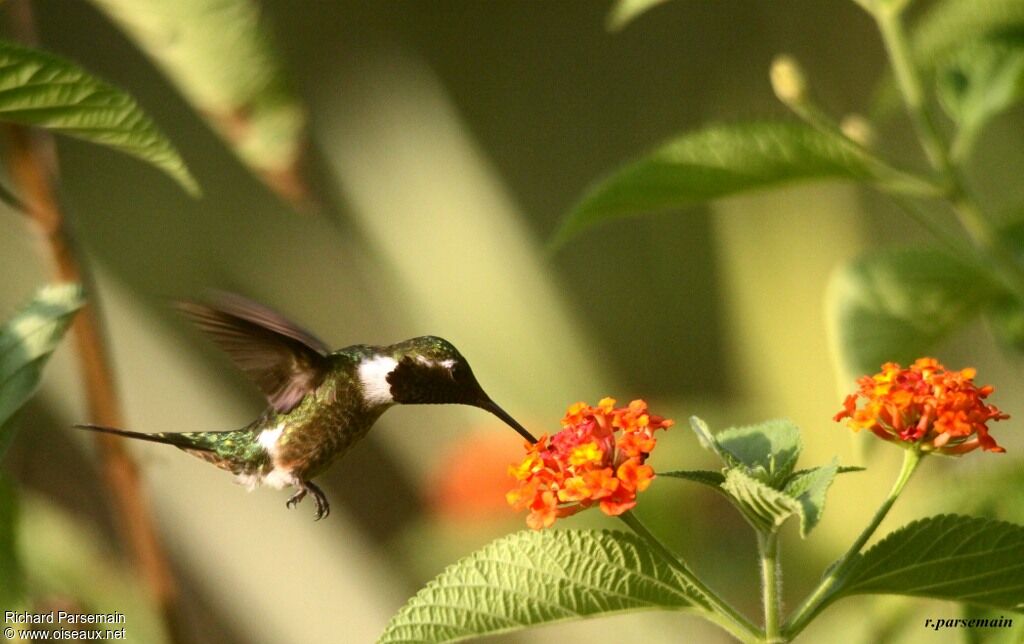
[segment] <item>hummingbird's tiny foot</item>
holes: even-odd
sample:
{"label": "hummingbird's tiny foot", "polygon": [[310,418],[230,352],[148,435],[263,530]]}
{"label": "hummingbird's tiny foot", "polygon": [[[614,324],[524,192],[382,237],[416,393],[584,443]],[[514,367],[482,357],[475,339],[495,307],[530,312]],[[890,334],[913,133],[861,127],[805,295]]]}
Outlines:
{"label": "hummingbird's tiny foot", "polygon": [[303,482],[306,489],[312,493],[316,507],[315,518],[318,521],[329,515],[330,510],[329,503],[326,496],[320,488],[310,481]]}
{"label": "hummingbird's tiny foot", "polygon": [[289,510],[294,507],[305,497],[307,493],[307,489],[304,487],[300,487],[286,502],[286,506]]}

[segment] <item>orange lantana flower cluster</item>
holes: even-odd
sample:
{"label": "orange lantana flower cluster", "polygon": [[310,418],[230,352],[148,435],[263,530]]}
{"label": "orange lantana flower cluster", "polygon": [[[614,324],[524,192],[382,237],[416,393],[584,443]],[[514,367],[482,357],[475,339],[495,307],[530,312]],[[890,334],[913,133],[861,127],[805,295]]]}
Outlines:
{"label": "orange lantana flower cluster", "polygon": [[619,515],[636,505],[636,493],[647,488],[654,476],[654,470],[644,463],[655,445],[654,431],[672,426],[674,421],[649,414],[645,400],[634,400],[626,407],[616,408],[614,398],[603,398],[595,408],[581,402],[571,405],[561,423],[563,429],[550,438],[545,434],[534,444],[526,444],[527,455],[522,462],[509,468],[510,475],[516,480],[516,487],[506,494],[507,502],[517,510],[530,509],[526,522],[531,528],[539,529],[551,526],[556,518],[569,516],[598,502],[605,515]]}
{"label": "orange lantana flower cluster", "polygon": [[[859,390],[846,398],[843,409],[835,417],[836,422],[847,418],[849,426],[856,430],[867,429],[884,440],[918,444],[923,451],[937,451],[947,454],[962,454],[980,447],[986,451],[1003,452],[988,432],[987,422],[1010,418],[995,406],[983,401],[995,390],[989,385],[979,387],[974,384],[976,369],[970,368],[951,372],[933,358],[920,358],[906,370],[893,362],[884,364],[881,372],[873,376],[864,376],[858,380]],[[863,399],[864,406],[857,408],[858,399]]]}

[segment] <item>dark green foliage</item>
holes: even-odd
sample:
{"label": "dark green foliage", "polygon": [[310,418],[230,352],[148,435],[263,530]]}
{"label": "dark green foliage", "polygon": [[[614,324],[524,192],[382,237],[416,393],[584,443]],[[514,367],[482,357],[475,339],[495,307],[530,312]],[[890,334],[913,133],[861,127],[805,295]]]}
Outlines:
{"label": "dark green foliage", "polygon": [[119,150],[148,162],[167,173],[192,194],[199,194],[198,185],[172,144],[156,127],[131,96],[91,75],[74,64],[51,54],[0,41],[0,120],[40,127]]}
{"label": "dark green foliage", "polygon": [[39,291],[35,299],[8,321],[0,330],[0,457],[10,441],[13,429],[8,421],[14,414],[31,396],[39,382],[46,360],[58,344],[77,311],[84,303],[82,290],[79,286],[70,284],[49,286]]}
{"label": "dark green foliage", "polygon": [[610,219],[656,211],[681,208],[754,189],[776,187],[800,181],[830,178],[866,181],[873,176],[871,161],[848,142],[837,136],[826,134],[800,123],[780,122],[760,122],[712,126],[679,136],[637,161],[622,168],[594,185],[566,217],[555,240],[562,242],[591,226]]}
{"label": "dark green foliage", "polygon": [[502,538],[453,565],[426,586],[395,615],[379,641],[383,643],[453,641],[593,615],[645,609],[688,609],[697,601],[664,560],[636,537],[623,532],[565,531],[519,532]]}
{"label": "dark green foliage", "polygon": [[890,593],[950,600],[1009,610],[1024,610],[1024,526],[986,519],[952,515],[939,515],[916,521],[892,533],[858,559],[843,579],[837,596],[870,593]]}

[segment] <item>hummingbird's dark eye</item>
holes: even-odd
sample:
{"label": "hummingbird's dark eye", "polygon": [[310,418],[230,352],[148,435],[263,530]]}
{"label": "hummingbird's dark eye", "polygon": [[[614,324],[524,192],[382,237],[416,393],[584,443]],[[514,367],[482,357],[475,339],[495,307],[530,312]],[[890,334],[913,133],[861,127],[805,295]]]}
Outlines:
{"label": "hummingbird's dark eye", "polygon": [[451,374],[453,379],[457,382],[464,382],[471,378],[472,378],[472,373],[467,364],[458,360],[451,368]]}

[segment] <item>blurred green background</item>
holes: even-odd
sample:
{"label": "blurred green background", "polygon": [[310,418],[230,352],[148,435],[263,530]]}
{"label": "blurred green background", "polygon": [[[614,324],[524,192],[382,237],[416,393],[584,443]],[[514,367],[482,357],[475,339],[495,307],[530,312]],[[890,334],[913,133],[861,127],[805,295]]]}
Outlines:
{"label": "blurred green background", "polygon": [[[845,185],[825,184],[730,199],[706,208],[618,222],[585,232],[554,254],[544,248],[562,216],[592,180],[672,135],[706,122],[785,114],[772,95],[766,72],[775,53],[789,52],[803,62],[818,98],[837,114],[867,110],[885,59],[872,22],[851,2],[674,2],[658,7],[617,35],[605,31],[605,2],[262,2],[263,18],[275,33],[296,91],[308,107],[315,173],[324,208],[317,214],[292,211],[243,167],[161,74],[104,16],[86,3],[44,0],[34,3],[42,44],[131,92],[177,145],[206,193],[196,201],[148,166],[96,146],[60,139],[63,198],[96,276],[130,427],[147,432],[238,428],[262,411],[262,398],[226,360],[171,312],[167,301],[217,288],[238,291],[277,308],[333,344],[384,343],[427,333],[448,337],[466,354],[483,385],[507,410],[536,432],[555,430],[565,406],[577,400],[647,398],[655,411],[679,420],[652,459],[655,468],[712,467],[713,457],[699,448],[684,419],[699,414],[717,428],[786,415],[804,428],[804,466],[856,459],[849,432],[830,420],[850,384],[835,379],[822,303],[829,272],[867,247],[911,242],[925,235],[879,199]],[[334,505],[330,519],[314,524],[310,506],[285,512],[283,491],[243,492],[227,475],[170,449],[133,444],[180,584],[192,639],[198,642],[371,642],[411,593],[457,558],[525,523],[504,506],[505,467],[522,454],[518,436],[477,409],[419,407],[395,409],[320,482]],[[117,608],[135,581],[102,572],[124,563],[88,441],[69,427],[85,418],[73,356],[65,345],[47,370],[44,387],[18,421],[21,426],[4,466],[25,489],[23,537],[31,582],[55,598],[83,594]],[[747,612],[756,615],[759,599],[753,532],[718,496],[680,481],[660,480],[643,496],[637,513],[685,555],[699,573]],[[784,556],[787,606],[793,606],[872,513],[898,469],[898,449],[869,451],[867,472],[838,479],[822,523],[805,543],[789,525]],[[808,642],[843,632],[842,642],[937,641],[920,623],[959,610],[951,605],[885,598],[847,600],[832,608],[803,636]],[[929,462],[885,526],[936,511],[961,511],[979,470],[1012,463],[1024,442],[1010,422],[995,433],[1011,454]],[[719,631],[687,616],[652,613],[550,626],[491,641],[535,643],[593,636],[613,641],[727,641]],[[0,215],[0,310],[6,315],[49,277],[32,228],[15,212]],[[1005,359],[980,325],[946,345],[937,356],[952,367],[977,365],[981,381],[996,384],[995,403],[1017,417],[1024,413],[1019,367]],[[976,180],[1011,199],[1024,196],[1009,158],[1023,143],[1018,111],[985,134]],[[619,527],[592,511],[563,524]],[[885,135],[911,149],[907,124],[896,121]],[[142,608],[129,616],[128,633],[146,639]],[[935,497],[947,481],[956,481],[959,496]],[[86,568],[84,549],[99,562],[121,562]],[[1017,498],[998,511],[1021,514]]]}

